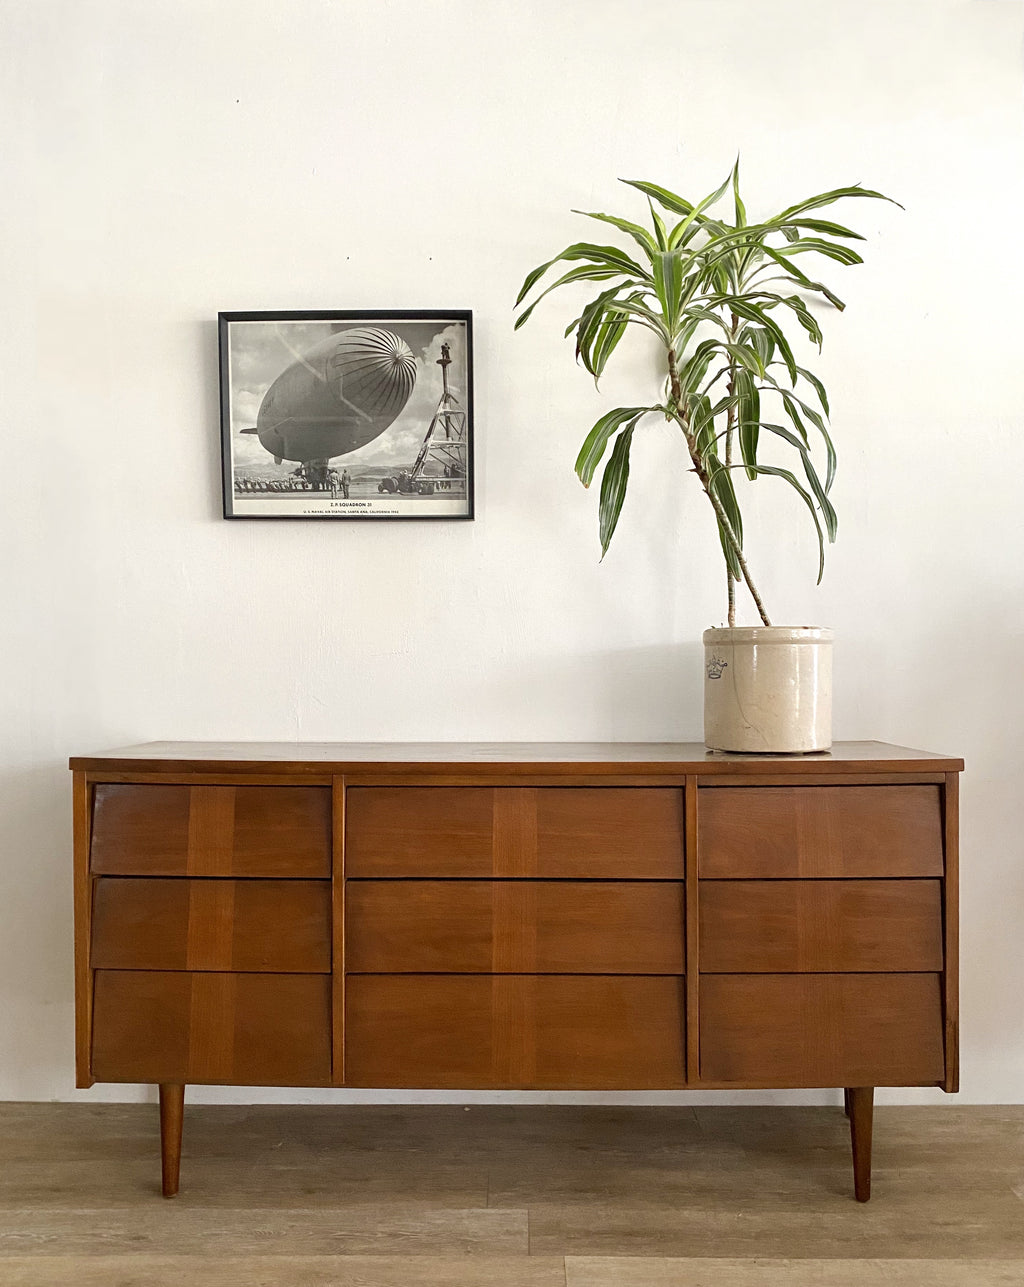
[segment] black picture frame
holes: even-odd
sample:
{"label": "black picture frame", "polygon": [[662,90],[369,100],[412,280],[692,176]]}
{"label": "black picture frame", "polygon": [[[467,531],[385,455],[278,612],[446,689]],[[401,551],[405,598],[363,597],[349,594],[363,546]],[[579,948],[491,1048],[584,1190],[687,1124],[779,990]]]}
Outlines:
{"label": "black picture frame", "polygon": [[470,520],[474,517],[472,310],[302,310],[218,313],[223,509],[225,519]]}

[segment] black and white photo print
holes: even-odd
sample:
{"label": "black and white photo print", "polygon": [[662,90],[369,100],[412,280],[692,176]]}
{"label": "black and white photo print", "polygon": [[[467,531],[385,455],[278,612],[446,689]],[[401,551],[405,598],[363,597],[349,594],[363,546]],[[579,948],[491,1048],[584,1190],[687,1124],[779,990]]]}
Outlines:
{"label": "black and white photo print", "polygon": [[470,311],[221,313],[219,317],[224,514],[228,518],[403,518],[468,519],[473,517],[472,378],[472,320]]}

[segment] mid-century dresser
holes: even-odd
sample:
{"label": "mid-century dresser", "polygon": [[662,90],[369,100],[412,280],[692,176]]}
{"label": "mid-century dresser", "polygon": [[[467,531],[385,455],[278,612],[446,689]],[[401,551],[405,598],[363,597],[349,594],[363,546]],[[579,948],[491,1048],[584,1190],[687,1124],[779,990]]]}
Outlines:
{"label": "mid-century dresser", "polygon": [[837,744],[829,754],[761,757],[711,753],[694,744],[152,744],[74,758],[77,1080],[159,1085],[165,1195],[177,1192],[185,1084],[569,1090],[843,1087],[851,1123],[856,1197],[869,1197],[873,1087],[957,1085],[957,784],[963,761],[876,743]]}

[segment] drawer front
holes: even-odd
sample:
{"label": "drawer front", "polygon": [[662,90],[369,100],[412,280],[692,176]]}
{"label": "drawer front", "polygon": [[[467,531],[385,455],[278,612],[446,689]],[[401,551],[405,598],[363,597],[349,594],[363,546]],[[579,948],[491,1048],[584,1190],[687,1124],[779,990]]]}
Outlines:
{"label": "drawer front", "polygon": [[943,1079],[944,1068],[942,1012],[939,974],[752,975],[702,975],[700,986],[700,1076],[707,1081],[798,1086],[928,1085]]}
{"label": "drawer front", "polygon": [[331,970],[331,885],[329,881],[277,880],[247,880],[101,877],[95,884],[92,924],[92,966],[103,969],[229,971],[323,973]]}
{"label": "drawer front", "polygon": [[707,881],[700,882],[700,963],[702,971],[746,973],[940,971],[943,966],[941,883],[937,880],[855,880]]}
{"label": "drawer front", "polygon": [[710,878],[765,878],[922,877],[943,875],[942,809],[938,785],[909,785],[903,786],[715,787],[698,791],[698,874]]}
{"label": "drawer front", "polygon": [[101,784],[95,788],[91,846],[91,869],[98,874],[218,877],[329,877],[331,873],[331,789],[312,787],[252,787],[133,784]]}
{"label": "drawer front", "polygon": [[329,1084],[331,1075],[330,979],[325,975],[199,973],[113,970],[98,970],[95,976],[92,1070],[97,1081],[162,1083],[166,1082],[296,1086]]}
{"label": "drawer front", "polygon": [[346,888],[346,965],[349,972],[404,973],[448,972],[513,973],[682,974],[684,967],[684,926],[683,885],[675,882],[597,882],[352,880]]}
{"label": "drawer front", "polygon": [[607,1089],[680,1087],[684,1082],[684,990],[681,978],[647,977],[364,975],[348,979],[346,1006],[346,1085],[383,1087]]}
{"label": "drawer front", "polygon": [[352,877],[531,877],[581,879],[682,879],[684,874],[682,792],[669,788],[365,788],[352,788],[347,792],[346,871]]}

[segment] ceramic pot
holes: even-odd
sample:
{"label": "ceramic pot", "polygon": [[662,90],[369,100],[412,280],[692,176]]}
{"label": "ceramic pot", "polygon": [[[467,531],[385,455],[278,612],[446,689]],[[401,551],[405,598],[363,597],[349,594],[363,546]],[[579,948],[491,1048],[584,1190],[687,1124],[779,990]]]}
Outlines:
{"label": "ceramic pot", "polygon": [[705,667],[704,734],[709,749],[738,752],[791,753],[823,751],[831,747],[832,630],[816,627],[758,627],[712,628],[704,631]]}

